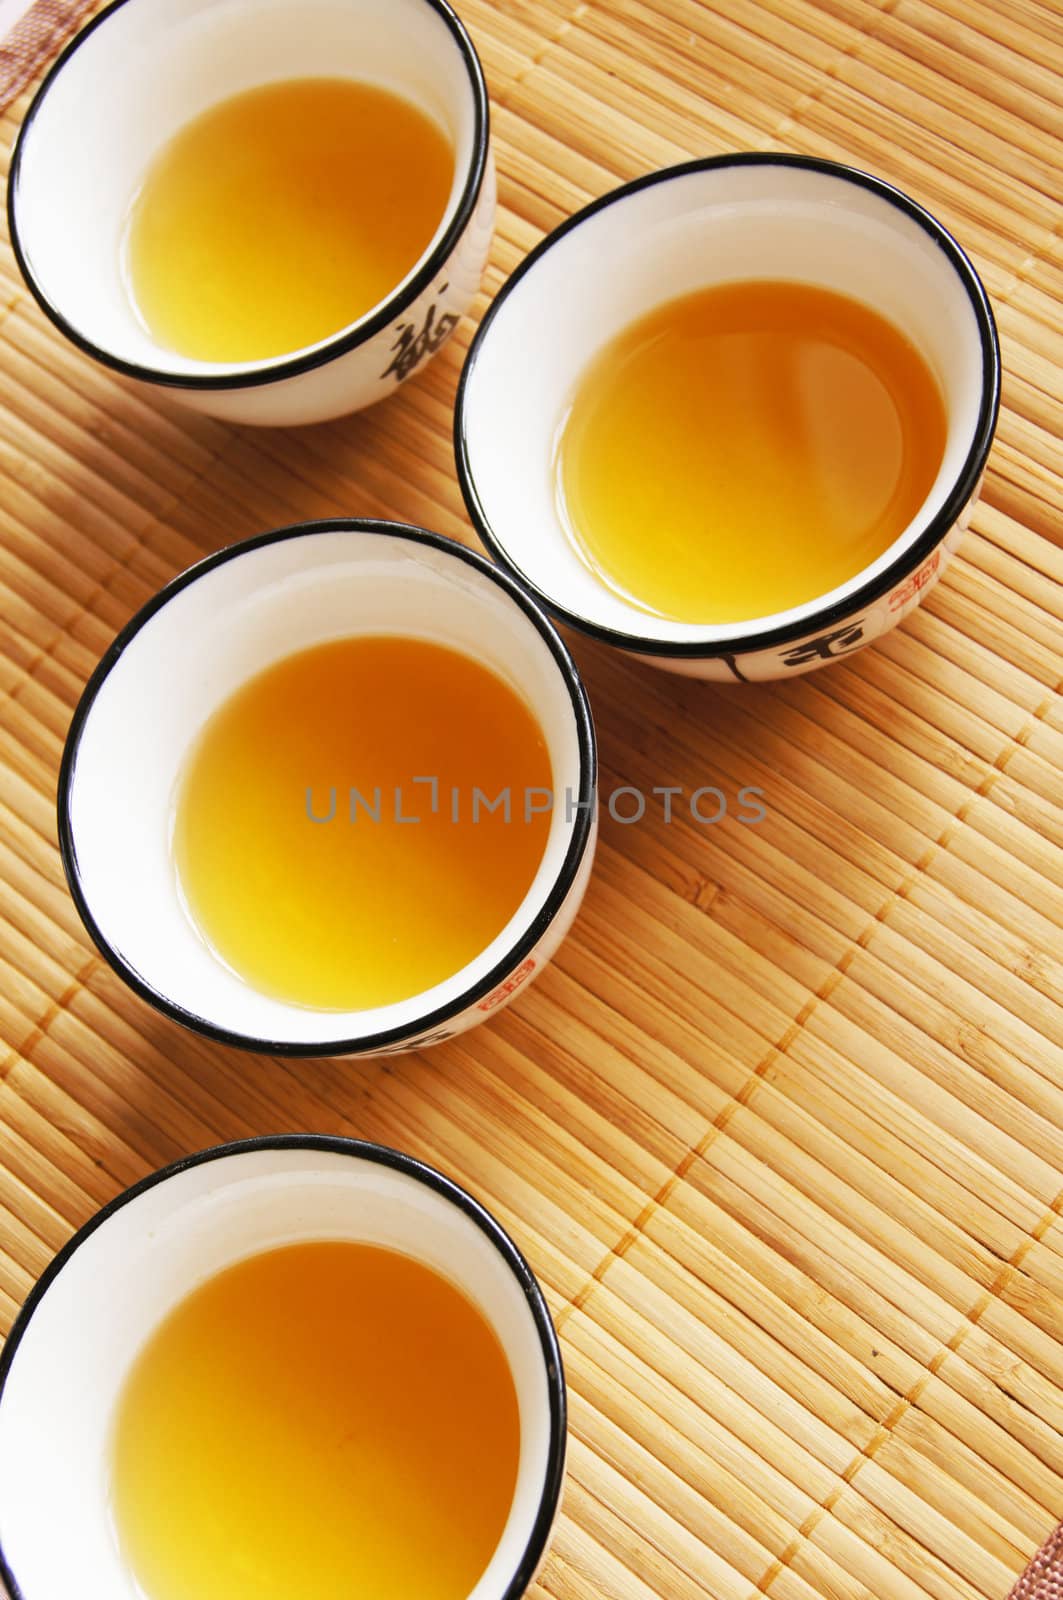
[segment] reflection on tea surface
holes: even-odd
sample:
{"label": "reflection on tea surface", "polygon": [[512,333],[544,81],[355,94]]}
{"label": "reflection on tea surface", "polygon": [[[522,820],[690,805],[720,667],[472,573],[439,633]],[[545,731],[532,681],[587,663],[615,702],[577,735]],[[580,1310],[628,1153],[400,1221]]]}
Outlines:
{"label": "reflection on tea surface", "polygon": [[860,302],[818,287],[791,282],[753,281],[718,285],[663,305],[624,331],[593,361],[576,388],[559,441],[556,466],[559,510],[576,549],[598,577],[630,602],[658,615],[686,622],[725,623],[760,618],[812,600],[854,577],[883,553],[913,519],[933,484],[944,453],[947,420],[938,386],[922,357],[899,330]]}

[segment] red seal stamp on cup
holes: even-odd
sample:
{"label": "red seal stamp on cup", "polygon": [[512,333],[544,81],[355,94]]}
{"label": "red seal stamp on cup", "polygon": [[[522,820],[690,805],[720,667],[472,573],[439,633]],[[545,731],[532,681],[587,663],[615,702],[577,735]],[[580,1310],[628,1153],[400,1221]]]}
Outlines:
{"label": "red seal stamp on cup", "polygon": [[940,563],[940,550],[935,550],[927,560],[890,594],[888,605],[890,611],[895,611],[909,604],[931,583],[937,573]]}
{"label": "red seal stamp on cup", "polygon": [[536,965],[534,958],[528,957],[518,966],[505,982],[479,1003],[478,1009],[482,1011],[490,1011],[508,999],[534,972]]}

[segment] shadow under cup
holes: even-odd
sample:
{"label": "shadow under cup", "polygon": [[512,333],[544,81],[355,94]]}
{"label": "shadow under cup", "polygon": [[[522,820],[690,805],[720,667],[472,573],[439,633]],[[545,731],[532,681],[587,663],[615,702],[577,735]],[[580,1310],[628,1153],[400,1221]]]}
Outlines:
{"label": "shadow under cup", "polygon": [[543,1557],[557,1510],[565,1458],[565,1389],[556,1337],[538,1284],[513,1242],[483,1208],[457,1185],[406,1155],[349,1140],[291,1134],[218,1147],[157,1173],[119,1197],[70,1241],[31,1295],[0,1361],[0,1572],[18,1600],[69,1600],[75,1595],[135,1600],[141,1595],[119,1553],[109,1506],[108,1457],[115,1406],[131,1366],[150,1333],[199,1285],[236,1262],[271,1249],[310,1240],[350,1240],[395,1249],[420,1261],[454,1283],[480,1310],[503,1346],[517,1391],[521,1439],[515,1495],[499,1544],[469,1600],[518,1600]]}
{"label": "shadow under cup", "polygon": [[[59,777],[59,832],[64,864],[78,910],[101,951],[130,986],[168,1015],[220,1042],[276,1053],[308,1056],[362,1054],[429,1044],[486,1019],[547,962],[575,916],[589,876],[596,834],[594,737],[589,708],[575,665],[548,619],[505,574],[451,540],[400,524],[349,521],[300,525],[233,545],[182,574],[139,613],[104,656],[74,715]],[[525,700],[541,728],[551,760],[555,798],[543,855],[523,901],[493,940],[461,969],[423,993],[378,1008],[339,1012],[296,1006],[255,989],[212,953],[182,904],[170,840],[174,791],[189,750],[209,717],[235,690],[276,661],[324,641],[350,636],[391,634],[423,639],[457,650],[491,669]]]}

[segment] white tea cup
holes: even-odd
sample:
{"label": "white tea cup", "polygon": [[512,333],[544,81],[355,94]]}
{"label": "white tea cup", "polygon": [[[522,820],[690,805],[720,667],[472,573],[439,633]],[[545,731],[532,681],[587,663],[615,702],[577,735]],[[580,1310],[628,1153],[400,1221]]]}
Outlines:
{"label": "white tea cup", "polygon": [[[74,713],[60,770],[58,804],[60,850],[75,903],[100,952],[133,990],[170,1017],[217,1041],[276,1054],[301,1056],[373,1054],[430,1045],[492,1017],[547,963],[574,919],[589,878],[597,834],[595,738],[589,707],[576,666],[549,619],[507,574],[453,540],[402,524],[361,520],[299,524],[226,547],[180,574],[137,613],[103,656]],[[281,659],[326,641],[359,635],[401,635],[450,647],[489,668],[524,699],[542,731],[552,770],[552,793],[533,802],[550,816],[544,852],[528,890],[504,928],[465,965],[429,989],[390,1004],[353,1011],[320,1010],[287,1002],[255,988],[214,953],[184,907],[169,839],[173,797],[187,755],[207,720],[238,688]]]}
{"label": "white tea cup", "polygon": [[512,1504],[495,1552],[467,1600],[519,1600],[543,1560],[559,1505],[565,1462],[566,1396],[559,1346],[540,1287],[518,1248],[491,1215],[459,1185],[406,1154],[351,1139],[294,1134],[259,1138],[206,1150],[154,1173],[110,1202],[67,1243],[32,1290],[0,1355],[0,1576],[14,1600],[144,1600],[122,1555],[109,1504],[109,1449],[115,1411],[127,1375],[145,1343],[172,1310],[208,1279],[247,1258],[281,1247],[321,1240],[361,1242],[397,1251],[426,1265],[461,1290],[484,1317],[502,1345],[517,1393],[521,1447]]}
{"label": "white tea cup", "polygon": [[[731,682],[770,679],[802,673],[858,650],[901,622],[940,577],[970,515],[993,436],[1000,396],[1000,358],[992,310],[974,267],[951,235],[920,205],[880,178],[819,158],[771,153],[746,153],[698,160],[647,175],[606,194],[560,225],[519,265],[490,306],[474,337],[462,374],[455,421],[456,464],[469,512],[485,547],[559,620],[676,673]],[[706,624],[658,616],[610,587],[582,560],[559,512],[555,481],[555,446],[578,381],[599,352],[639,318],[670,301],[717,284],[783,279],[856,298],[898,328],[927,362],[943,396],[948,430],[940,468],[915,516],[875,561],[834,589],[785,611],[741,621]],[[646,528],[662,563],[670,560],[666,525]]]}
{"label": "white tea cup", "polygon": [[[492,236],[496,200],[486,88],[478,57],[463,24],[443,0],[117,0],[80,31],[52,67],[26,113],[12,157],[8,188],[9,233],[25,282],[54,324],[86,354],[148,388],[230,421],[274,425],[316,422],[356,410],[387,396],[443,344],[476,294]],[[454,177],[443,217],[419,259],[383,301],[330,337],[272,359],[235,363],[192,359],[159,346],[136,313],[122,271],[123,239],[131,204],[153,159],[182,128],[220,101],[280,80],[354,78],[389,90],[410,101],[444,131],[455,153]]]}

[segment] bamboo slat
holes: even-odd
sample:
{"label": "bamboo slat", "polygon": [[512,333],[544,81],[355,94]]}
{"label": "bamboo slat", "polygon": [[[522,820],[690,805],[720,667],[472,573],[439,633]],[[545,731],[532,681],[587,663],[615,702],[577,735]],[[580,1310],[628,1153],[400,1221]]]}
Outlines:
{"label": "bamboo slat", "polygon": [[[496,1211],[541,1275],[560,1333],[573,1401],[569,1485],[557,1540],[534,1593],[563,1600],[999,1600],[1063,1514],[1063,806],[1063,549],[1061,138],[1063,18],[1043,0],[461,0],[489,78],[502,211],[475,312],[437,359],[377,412],[289,434],[231,427],[140,396],[74,353],[39,316],[0,240],[0,1331],[63,1240],[121,1187],[187,1150],[250,1133],[305,1129],[347,1132],[403,1147],[453,1173]],[[134,1000],[91,949],[65,889],[55,841],[54,792],[62,742],[80,688],[116,629],[169,576],[208,550],[271,525],[338,513],[397,516],[470,541],[449,445],[455,384],[472,329],[494,291],[546,229],[609,186],[671,161],[738,148],[783,149],[846,159],[899,182],[954,229],[982,272],[998,312],[1006,370],[1003,414],[982,497],[960,555],[921,609],[879,645],[811,677],[733,692],[666,677],[583,639],[572,640],[600,726],[603,793],[624,784],[759,786],[768,814],[760,826],[604,817],[597,870],[577,927],[542,980],[492,1024],[422,1055],[352,1064],[243,1058],[186,1034]],[[26,93],[0,117],[0,170],[5,170]]]}

